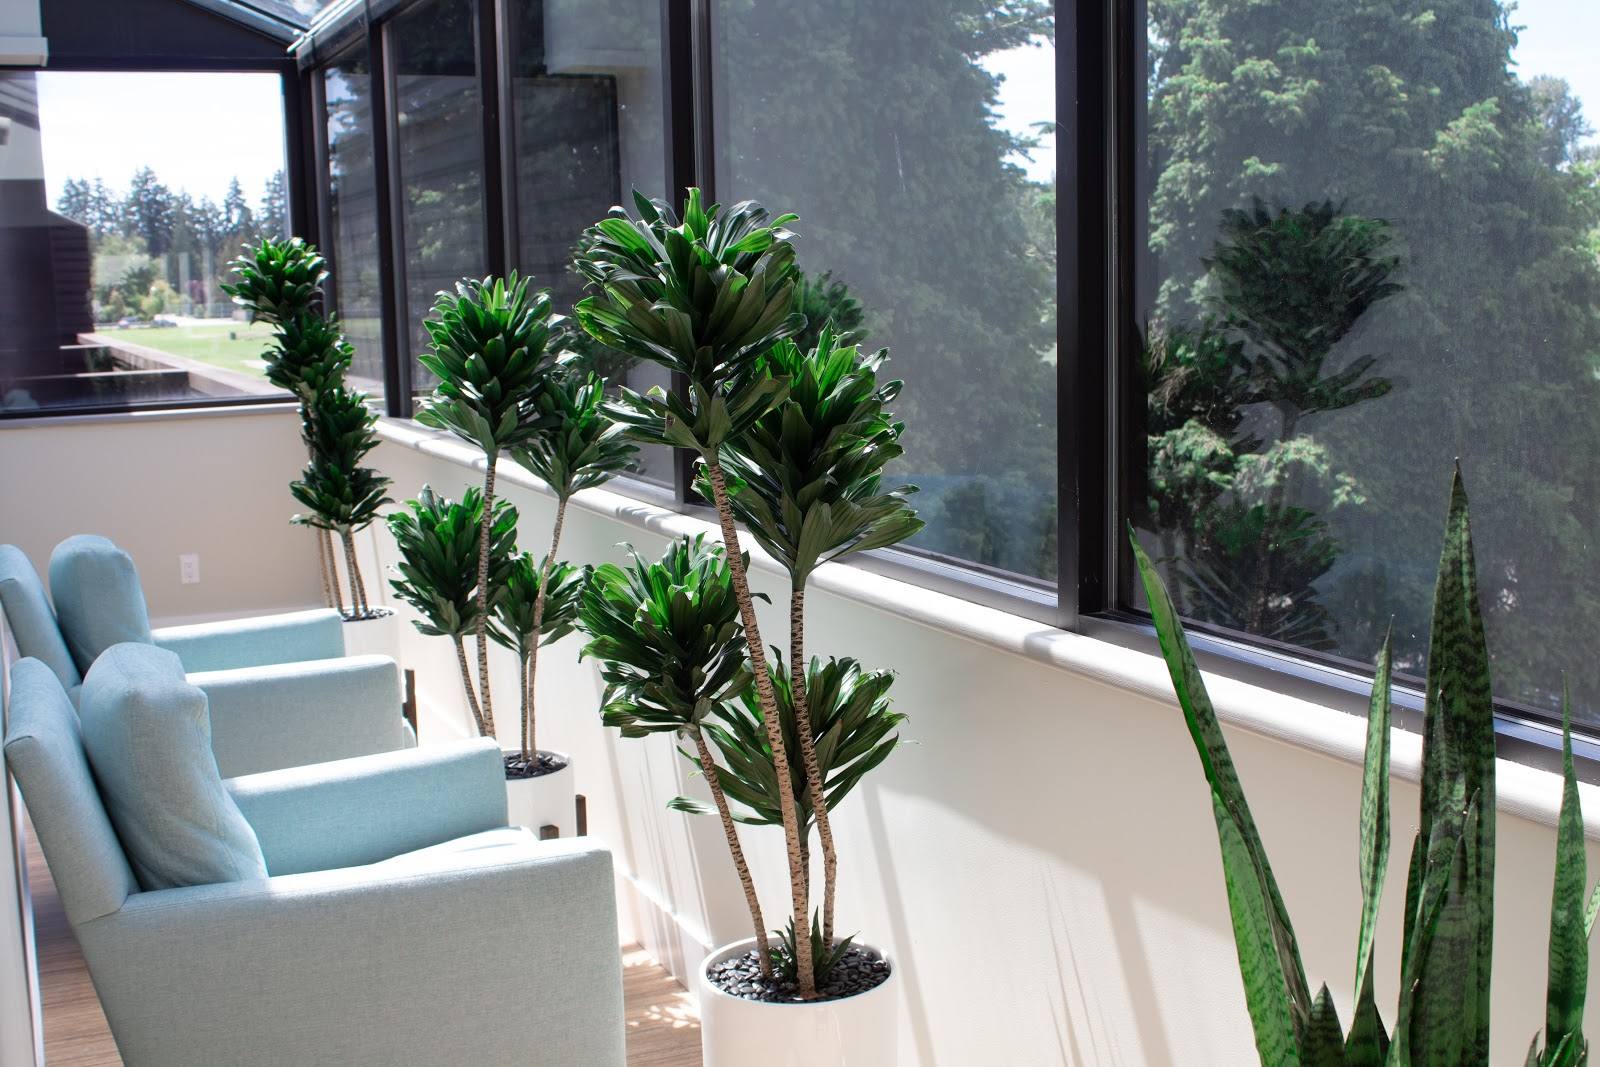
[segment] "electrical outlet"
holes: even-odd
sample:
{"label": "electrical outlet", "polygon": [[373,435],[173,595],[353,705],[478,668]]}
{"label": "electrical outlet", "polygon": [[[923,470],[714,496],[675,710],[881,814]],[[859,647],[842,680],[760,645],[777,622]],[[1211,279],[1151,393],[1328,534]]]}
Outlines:
{"label": "electrical outlet", "polygon": [[181,554],[180,559],[180,574],[182,584],[197,584],[201,582],[200,569],[200,557],[196,554]]}

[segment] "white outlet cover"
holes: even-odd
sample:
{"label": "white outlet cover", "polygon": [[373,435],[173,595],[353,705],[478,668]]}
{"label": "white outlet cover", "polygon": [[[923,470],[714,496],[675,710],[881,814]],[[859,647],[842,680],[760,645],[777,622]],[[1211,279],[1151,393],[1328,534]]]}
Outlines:
{"label": "white outlet cover", "polygon": [[198,554],[182,554],[180,558],[180,575],[182,584],[197,584],[201,581],[200,574],[200,560]]}

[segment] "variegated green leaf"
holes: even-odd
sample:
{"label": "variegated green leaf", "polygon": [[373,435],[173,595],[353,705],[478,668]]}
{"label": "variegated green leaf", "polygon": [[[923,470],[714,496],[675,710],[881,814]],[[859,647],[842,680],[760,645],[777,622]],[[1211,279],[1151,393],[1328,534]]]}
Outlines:
{"label": "variegated green leaf", "polygon": [[1584,914],[1586,875],[1585,837],[1577,779],[1572,755],[1570,688],[1566,688],[1563,701],[1563,797],[1558,818],[1556,862],[1551,910],[1545,1041],[1548,1048],[1557,1049],[1564,1045],[1574,1050],[1583,1043],[1582,1027],[1588,972],[1588,948]]}

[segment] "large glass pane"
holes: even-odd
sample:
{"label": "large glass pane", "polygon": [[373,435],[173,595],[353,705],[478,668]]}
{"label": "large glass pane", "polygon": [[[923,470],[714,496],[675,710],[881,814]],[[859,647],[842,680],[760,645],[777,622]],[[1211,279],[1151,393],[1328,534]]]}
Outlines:
{"label": "large glass pane", "polygon": [[[508,149],[515,166],[515,199],[520,270],[532,275],[536,285],[550,287],[557,311],[567,314],[584,292],[581,280],[570,264],[580,232],[637,189],[652,197],[665,196],[660,24],[660,5],[629,0],[519,0],[510,6],[513,55],[510,88],[514,114],[513,143]],[[596,371],[641,391],[668,380],[653,364],[639,364],[590,341],[590,352]],[[661,485],[672,482],[672,452],[653,446],[642,451],[640,475]]]}
{"label": "large glass pane", "polygon": [[896,407],[907,423],[905,458],[895,473],[923,488],[917,505],[929,524],[915,547],[1033,579],[1053,580],[1056,561],[1056,439],[1054,73],[1052,5],[984,0],[830,0],[787,4],[721,0],[714,6],[717,197],[725,203],[754,197],[775,210],[799,212],[799,260],[812,287],[804,309],[819,323],[831,314],[861,333],[865,345],[890,347],[890,370],[907,384]]}
{"label": "large glass pane", "polygon": [[378,233],[380,223],[375,172],[370,72],[363,47],[336,60],[324,73],[328,153],[327,202],[330,232],[325,240],[333,274],[333,302],[356,353],[350,371],[352,382],[377,398],[383,394],[382,317],[382,285]]}
{"label": "large glass pane", "polygon": [[469,0],[431,0],[396,18],[389,28],[393,71],[396,147],[403,227],[401,236],[405,267],[404,346],[401,357],[413,360],[413,393],[430,393],[436,380],[414,360],[429,343],[423,323],[438,291],[451,288],[462,277],[482,277],[488,272],[483,197],[482,103],[476,65],[473,3]]}
{"label": "large glass pane", "polygon": [[1147,230],[1140,251],[1148,453],[1143,532],[1187,616],[1219,628],[1369,663],[1393,618],[1398,665],[1414,675],[1424,671],[1432,593],[1452,461],[1459,456],[1472,502],[1479,572],[1499,695],[1552,714],[1567,671],[1581,718],[1600,723],[1600,662],[1589,649],[1600,626],[1600,571],[1594,566],[1600,507],[1600,268],[1600,166],[1585,106],[1600,103],[1600,9],[1588,0],[1453,0],[1425,5],[1306,4],[1275,0],[1152,0],[1148,8]]}
{"label": "large glass pane", "polygon": [[[0,409],[11,411],[180,403],[278,394],[265,382],[260,356],[269,334],[248,322],[219,286],[241,245],[285,232],[288,222],[281,80],[271,73],[0,72],[0,111],[7,126],[0,140],[0,272],[8,281],[0,303]],[[152,109],[182,117],[152,122]]]}

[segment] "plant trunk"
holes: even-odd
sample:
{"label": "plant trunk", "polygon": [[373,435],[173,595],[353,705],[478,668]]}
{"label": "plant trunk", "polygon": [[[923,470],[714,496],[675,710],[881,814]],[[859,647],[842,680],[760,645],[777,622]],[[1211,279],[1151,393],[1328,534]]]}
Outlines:
{"label": "plant trunk", "polygon": [[779,792],[781,814],[787,845],[796,952],[796,967],[800,997],[810,999],[816,995],[814,967],[809,936],[809,871],[805,869],[799,821],[789,762],[775,696],[740,547],[737,528],[729,504],[724,474],[715,452],[704,456],[721,528],[730,573],[744,628],[758,699],[761,706]]}
{"label": "plant trunk", "polygon": [[324,550],[329,561],[333,599],[333,605],[342,616],[346,614],[337,571],[337,552],[333,545],[333,530],[324,528],[319,531],[319,536],[324,542]]}
{"label": "plant trunk", "polygon": [[689,727],[700,759],[702,772],[714,799],[722,824],[728,846],[746,898],[756,936],[761,973],[765,977],[771,976],[771,953],[768,933],[755,887],[720,780],[716,763],[698,725]]}
{"label": "plant trunk", "polygon": [[488,635],[489,592],[488,587],[490,549],[497,456],[492,454],[487,457],[483,497],[483,512],[479,534],[477,588],[476,596],[478,612],[475,632],[477,652],[481,715],[485,736],[494,736],[495,732],[489,674]]}
{"label": "plant trunk", "polygon": [[367,609],[364,585],[360,577],[352,531],[347,525],[340,530],[346,557],[347,575],[349,581],[353,615],[358,619],[366,617]]}
{"label": "plant trunk", "polygon": [[529,758],[529,723],[528,712],[529,690],[529,656],[523,654],[519,659],[519,690],[522,714],[521,752],[525,761]]}
{"label": "plant trunk", "polygon": [[539,646],[547,599],[547,588],[555,562],[563,528],[567,499],[561,496],[558,501],[550,550],[541,566],[540,581],[533,612],[533,633],[529,656],[529,668],[523,708],[523,738],[524,756],[531,759],[536,750],[536,682]]}
{"label": "plant trunk", "polygon": [[321,530],[311,526],[311,530],[318,544],[320,566],[325,605],[330,608],[335,607],[331,576],[332,562],[328,549],[328,542]]}
{"label": "plant trunk", "polygon": [[790,603],[790,684],[799,744],[815,821],[822,850],[824,867],[824,896],[822,928],[824,946],[831,946],[832,939],[837,859],[821,772],[809,713],[804,648],[804,586],[792,589]]}
{"label": "plant trunk", "polygon": [[461,672],[464,689],[470,709],[480,736],[487,736],[482,715],[473,686],[472,675],[465,650],[463,638],[459,635],[452,635],[453,640],[458,657],[458,664]]}

